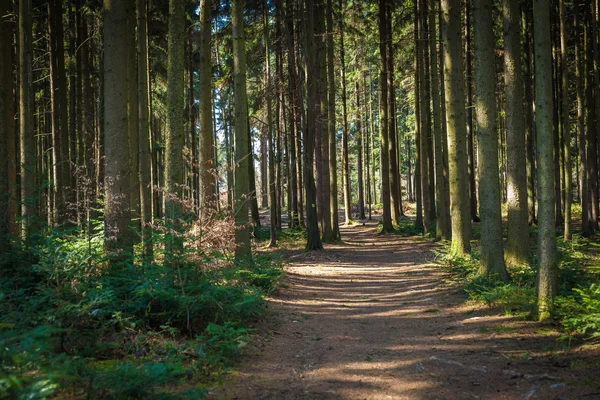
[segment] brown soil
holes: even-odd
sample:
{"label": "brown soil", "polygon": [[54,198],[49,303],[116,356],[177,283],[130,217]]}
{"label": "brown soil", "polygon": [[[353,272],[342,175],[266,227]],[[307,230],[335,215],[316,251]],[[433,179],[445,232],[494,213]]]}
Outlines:
{"label": "brown soil", "polygon": [[451,282],[449,274],[434,262],[434,243],[396,235],[380,236],[375,233],[375,223],[342,228],[343,243],[327,246],[324,252],[306,253],[300,250],[289,252],[290,261],[283,287],[269,302],[270,314],[256,326],[257,335],[237,365],[209,395],[211,399],[541,399],[600,399],[600,364],[597,349],[582,346],[566,349],[557,339],[560,333],[550,326],[528,321],[468,301],[463,291]]}

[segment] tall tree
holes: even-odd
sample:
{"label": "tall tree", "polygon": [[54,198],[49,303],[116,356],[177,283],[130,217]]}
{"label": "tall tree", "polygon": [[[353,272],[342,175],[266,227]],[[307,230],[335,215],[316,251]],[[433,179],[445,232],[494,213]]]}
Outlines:
{"label": "tall tree", "polygon": [[471,19],[472,0],[466,0],[464,4],[465,6],[465,55],[466,103],[466,122],[467,142],[469,191],[471,219],[475,222],[479,222],[478,211],[478,205],[476,181],[476,170],[477,166],[475,152],[475,133],[473,125],[474,118],[473,113],[474,108],[473,101],[473,74],[472,61],[473,57],[472,48],[472,17]]}
{"label": "tall tree", "polygon": [[169,0],[168,45],[167,94],[166,104],[167,108],[167,120],[165,140],[165,148],[164,187],[165,193],[164,208],[165,216],[168,220],[169,236],[166,246],[167,255],[166,264],[176,264],[178,255],[182,251],[181,229],[181,220],[183,216],[183,187],[185,182],[183,152],[184,148],[184,102],[185,98],[184,81],[185,62],[184,58],[185,36],[185,0]]}
{"label": "tall tree", "polygon": [[464,80],[462,69],[462,45],[460,23],[460,0],[441,0],[442,20],[443,54],[444,63],[445,95],[447,118],[448,146],[450,202],[452,225],[452,235],[451,254],[456,255],[462,255],[470,251],[471,227],[469,205],[467,157],[465,111]]}
{"label": "tall tree", "polygon": [[71,168],[68,157],[69,153],[67,94],[65,65],[62,14],[62,0],[51,0],[49,4],[50,34],[51,44],[51,71],[53,87],[51,98],[53,111],[52,121],[53,125],[53,155],[55,172],[54,177],[54,185],[56,196],[56,222],[60,224],[65,221],[67,215],[68,195],[70,183]]}
{"label": "tall tree", "polygon": [[320,145],[320,162],[321,171],[319,171],[321,200],[320,204],[321,208],[321,217],[322,239],[325,243],[335,240],[333,234],[331,213],[330,168],[329,170],[330,160],[329,129],[328,112],[329,104],[327,78],[327,32],[325,22],[326,5],[324,0],[316,0],[316,11],[315,32],[318,68],[318,74],[315,76],[318,81],[318,89],[319,107],[317,127],[317,145]]}
{"label": "tall tree", "polygon": [[494,38],[492,12],[492,3],[486,0],[474,0],[475,56],[476,119],[478,136],[478,166],[481,227],[481,255],[479,275],[508,282],[508,276],[504,262],[502,235],[501,201],[499,177],[498,134],[496,123],[494,48]]}
{"label": "tall tree", "polygon": [[560,35],[561,69],[561,84],[562,106],[561,125],[563,145],[564,163],[565,168],[564,175],[565,202],[564,207],[565,208],[564,215],[565,220],[564,225],[564,239],[568,241],[572,239],[571,225],[572,211],[571,213],[572,201],[572,168],[571,151],[570,112],[569,89],[569,71],[567,63],[568,56],[567,49],[566,20],[564,0],[559,0]]}
{"label": "tall tree", "polygon": [[340,16],[339,20],[340,40],[340,54],[341,76],[342,108],[343,125],[342,128],[342,170],[344,197],[345,219],[345,225],[349,224],[352,220],[352,214],[351,212],[352,204],[349,156],[349,136],[347,112],[347,95],[346,74],[345,51],[344,37],[343,16],[343,7],[342,0],[340,0]]}
{"label": "tall tree", "polygon": [[212,92],[211,69],[211,18],[210,14],[211,10],[212,0],[201,0],[200,5],[200,44],[199,48],[200,56],[200,62],[198,70],[199,80],[199,120],[200,128],[199,132],[200,140],[200,190],[201,194],[200,211],[203,217],[211,214],[216,208],[216,202],[215,193],[216,189],[214,175],[215,166],[213,164],[213,124],[211,111],[212,107],[211,96]]}
{"label": "tall tree", "polygon": [[105,219],[105,247],[115,265],[133,253],[132,237],[127,232],[131,221],[129,192],[130,186],[130,147],[122,144],[128,143],[127,68],[123,65],[127,59],[128,46],[127,3],[116,0],[104,0],[104,89],[105,106],[104,113],[105,183],[104,209]]}
{"label": "tall tree", "polygon": [[266,0],[264,3],[264,32],[265,54],[265,76],[266,110],[267,116],[266,129],[268,160],[268,183],[270,214],[270,238],[269,247],[276,247],[276,212],[277,202],[276,198],[275,165],[273,133],[272,102],[271,70],[270,55],[270,41],[269,28],[268,5]]}
{"label": "tall tree", "polygon": [[[307,88],[307,103],[306,126],[304,134],[304,175],[306,214],[307,241],[306,250],[322,250],[322,242],[319,234],[317,209],[316,205],[317,199],[313,167],[315,148],[315,134],[317,119],[316,111],[317,95],[318,89],[315,80],[310,78],[306,80]],[[305,58],[306,72],[307,76],[313,77],[318,73],[315,61],[315,40],[314,15],[315,9],[313,0],[306,0],[304,7],[304,22]]]}
{"label": "tall tree", "polygon": [[418,7],[418,17],[420,25],[418,42],[420,43],[421,61],[419,67],[420,80],[419,85],[420,113],[421,129],[419,154],[420,168],[420,179],[423,213],[423,223],[424,233],[430,233],[435,216],[432,212],[431,196],[432,192],[431,179],[433,171],[430,170],[430,156],[432,132],[431,121],[431,109],[430,105],[431,101],[429,71],[429,49],[427,45],[429,38],[426,1],[421,0]]}
{"label": "tall tree", "polygon": [[250,235],[248,224],[249,177],[250,159],[251,155],[248,131],[248,106],[246,76],[246,56],[244,10],[245,0],[232,0],[232,23],[234,74],[234,100],[235,114],[234,118],[235,146],[235,204],[234,208],[235,230],[235,263],[247,261],[251,258]]}
{"label": "tall tree", "polygon": [[153,255],[152,228],[152,191],[151,158],[150,121],[149,80],[148,57],[147,0],[136,0],[137,6],[137,50],[138,93],[139,121],[138,125],[139,133],[139,156],[140,206],[142,230],[143,256],[148,260],[152,259]]}
{"label": "tall tree", "polygon": [[537,183],[538,191],[538,272],[537,279],[538,301],[538,319],[543,320],[550,318],[550,310],[556,291],[557,272],[555,226],[555,217],[554,164],[553,160],[554,138],[552,130],[553,120],[552,65],[550,22],[550,9],[549,0],[534,0],[534,34],[536,117],[538,179]]}
{"label": "tall tree", "polygon": [[394,231],[392,223],[391,207],[390,186],[389,141],[388,106],[388,77],[387,48],[386,44],[387,34],[387,19],[386,4],[388,0],[379,0],[379,20],[380,74],[380,127],[380,146],[381,190],[383,207],[382,222],[382,233],[390,233]]}
{"label": "tall tree", "polygon": [[441,106],[442,98],[440,90],[440,81],[438,72],[439,68],[436,34],[437,0],[429,0],[430,10],[428,14],[429,16],[430,42],[429,40],[431,65],[431,84],[433,115],[433,123],[435,154],[435,179],[436,181],[435,192],[437,214],[436,231],[436,239],[451,240],[451,233],[449,206],[448,179],[446,165],[444,161],[447,151],[447,147],[443,138],[444,134],[442,127],[442,111]]}
{"label": "tall tree", "polygon": [[506,106],[507,186],[508,230],[508,241],[506,251],[506,264],[511,265],[521,265],[527,262],[529,245],[527,199],[527,181],[526,170],[522,166],[526,164],[523,101],[523,91],[521,67],[521,38],[520,9],[518,0],[503,0],[504,42],[504,71]]}
{"label": "tall tree", "polygon": [[4,254],[9,248],[10,241],[9,236],[10,232],[9,225],[9,155],[8,150],[9,136],[15,134],[11,129],[13,116],[9,113],[12,101],[12,57],[10,56],[12,51],[12,32],[9,19],[10,9],[10,0],[0,0],[0,56],[4,60],[0,65],[0,253]]}
{"label": "tall tree", "polygon": [[329,147],[330,199],[331,228],[333,240],[339,240],[341,236],[339,228],[338,205],[338,186],[337,163],[336,117],[335,97],[336,91],[335,87],[334,58],[334,44],[333,35],[334,29],[332,0],[327,0],[327,62],[328,103],[328,115]]}
{"label": "tall tree", "polygon": [[396,224],[400,224],[400,219],[403,215],[402,204],[402,195],[398,152],[396,114],[396,96],[394,66],[394,49],[392,41],[393,35],[392,18],[393,20],[393,0],[386,2],[386,19],[387,27],[385,31],[386,35],[385,43],[386,47],[387,77],[387,92],[388,98],[387,102],[388,110],[388,148],[387,148],[390,173],[390,196],[392,216],[393,220]]}
{"label": "tall tree", "polygon": [[19,0],[18,28],[19,36],[19,129],[20,147],[20,177],[21,199],[21,237],[27,244],[35,230],[37,196],[36,192],[34,128],[34,114],[33,69],[32,60],[33,56],[32,39],[32,7],[31,0]]}

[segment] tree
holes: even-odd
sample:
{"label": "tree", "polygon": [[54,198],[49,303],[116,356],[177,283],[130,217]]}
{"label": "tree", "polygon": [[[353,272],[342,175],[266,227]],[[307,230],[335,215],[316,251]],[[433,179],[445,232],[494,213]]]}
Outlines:
{"label": "tree", "polygon": [[518,0],[503,0],[504,39],[504,72],[506,103],[506,112],[507,178],[508,237],[506,252],[506,264],[511,265],[521,265],[527,262],[529,244],[527,200],[527,181],[526,170],[522,166],[526,164],[524,119],[523,106],[523,91],[521,67],[521,38],[520,9]]}
{"label": "tree", "polygon": [[565,220],[564,225],[564,239],[568,241],[572,239],[571,222],[572,214],[571,210],[572,204],[572,175],[571,144],[570,119],[569,82],[569,73],[567,63],[568,56],[567,51],[566,21],[564,0],[559,0],[560,35],[561,69],[561,87],[562,103],[561,128],[563,139],[564,169],[564,189],[565,193],[564,216]]}
{"label": "tree", "polygon": [[211,28],[210,24],[211,20],[210,15],[212,0],[202,0],[200,3],[200,62],[198,67],[199,81],[199,119],[200,129],[199,133],[200,139],[200,185],[201,199],[199,209],[203,217],[211,214],[216,208],[215,185],[213,159],[213,142],[212,105],[211,96],[212,92],[211,69]]}
{"label": "tree", "polygon": [[70,183],[71,167],[69,160],[68,116],[67,103],[67,94],[64,49],[62,14],[62,0],[51,0],[48,6],[49,10],[51,49],[50,53],[51,87],[53,146],[54,172],[53,174],[56,206],[55,219],[56,224],[62,224],[68,216],[67,207],[69,199],[68,195]]}
{"label": "tree", "polygon": [[468,178],[466,147],[466,141],[467,137],[465,115],[464,77],[461,69],[462,61],[462,51],[460,23],[460,2],[456,0],[441,0],[442,18],[443,57],[444,61],[445,97],[447,117],[449,176],[450,202],[450,210],[452,225],[452,235],[451,254],[458,256],[470,252],[471,227],[469,207]]}
{"label": "tree", "polygon": [[147,0],[136,0],[137,6],[137,42],[138,92],[139,122],[138,126],[139,142],[140,206],[142,230],[143,255],[147,260],[151,260],[153,256],[152,227],[152,187],[151,164],[150,118],[149,95],[148,43],[147,18]]}
{"label": "tree", "polygon": [[435,193],[437,213],[436,232],[436,240],[451,240],[451,232],[449,208],[448,177],[446,165],[445,161],[447,150],[444,139],[444,133],[442,127],[442,110],[441,106],[442,98],[440,90],[440,81],[438,71],[439,68],[437,44],[435,33],[437,9],[437,0],[430,0],[429,23],[429,28],[431,32],[429,41],[431,65],[431,84],[433,115],[433,123],[435,154],[435,181],[436,179]]}
{"label": "tree", "polygon": [[234,74],[234,101],[235,113],[234,117],[235,153],[235,203],[234,208],[235,230],[235,263],[251,260],[250,234],[248,224],[249,176],[250,158],[251,154],[248,133],[248,106],[246,82],[246,59],[244,10],[245,0],[232,0],[232,26]]}
{"label": "tree", "polygon": [[10,112],[12,100],[12,57],[10,57],[12,50],[12,33],[10,27],[8,18],[10,5],[8,0],[0,0],[0,56],[4,60],[0,65],[0,253],[3,254],[9,250],[10,244],[9,236],[10,232],[9,225],[9,157],[8,150],[9,136],[15,132],[11,131],[11,121],[13,117]]}
{"label": "tree", "polygon": [[105,186],[104,205],[105,223],[104,227],[105,239],[105,247],[115,266],[133,252],[133,243],[128,231],[131,220],[129,191],[130,185],[129,146],[123,145],[128,142],[127,75],[127,68],[123,65],[127,59],[128,46],[127,15],[127,4],[121,1],[111,0],[104,0],[104,36],[105,40],[104,59],[104,95],[105,101],[104,108]]}
{"label": "tree", "polygon": [[34,131],[34,104],[32,60],[33,56],[32,39],[32,11],[31,0],[19,0],[19,19],[18,23],[19,41],[19,129],[20,151],[20,177],[21,199],[21,238],[25,243],[29,243],[32,235],[35,231],[37,200],[36,185]]}
{"label": "tree", "polygon": [[[348,225],[352,220],[352,214],[351,210],[352,204],[349,158],[349,136],[347,110],[347,95],[346,72],[344,36],[343,17],[343,12],[342,1],[340,0],[340,16],[339,20],[340,40],[340,53],[341,75],[342,110],[343,123],[342,138],[342,169],[344,196],[345,224]],[[383,151],[387,151],[386,147]]]}
{"label": "tree", "polygon": [[181,223],[184,216],[183,201],[183,186],[185,182],[183,157],[184,145],[184,74],[185,68],[184,55],[185,33],[185,0],[169,0],[168,45],[167,94],[166,104],[167,108],[167,119],[165,143],[165,151],[164,188],[165,192],[164,209],[165,215],[168,222],[169,236],[166,245],[167,256],[165,258],[166,263],[173,265],[177,263],[176,258],[183,249],[183,245],[181,237],[182,229]]}
{"label": "tree", "polygon": [[538,252],[537,256],[538,264],[537,282],[538,300],[538,320],[547,320],[550,316],[550,310],[556,291],[557,272],[555,226],[555,217],[554,164],[553,159],[554,139],[552,131],[553,119],[552,65],[550,25],[550,9],[549,0],[534,0],[534,37],[535,67],[535,93],[538,179],[537,183],[538,201]]}
{"label": "tree", "polygon": [[390,186],[389,142],[388,103],[388,77],[387,48],[386,44],[387,34],[387,19],[386,6],[387,0],[379,0],[379,28],[380,50],[380,129],[380,147],[381,188],[383,208],[382,221],[382,233],[390,233],[394,232],[394,228],[392,224]]}
{"label": "tree", "polygon": [[329,147],[330,197],[330,207],[332,238],[334,240],[339,240],[341,236],[339,228],[338,211],[338,186],[337,163],[336,117],[335,97],[334,58],[334,48],[333,33],[334,29],[332,0],[327,0],[327,60],[327,64],[328,102],[328,115]]}
{"label": "tree", "polygon": [[504,262],[502,237],[501,202],[499,176],[498,151],[498,133],[496,125],[495,84],[494,51],[494,39],[492,13],[492,3],[486,0],[474,0],[475,57],[476,118],[478,135],[479,185],[480,215],[481,219],[481,257],[479,275],[508,282],[508,276]]}
{"label": "tree", "polygon": [[[323,249],[318,227],[318,219],[316,201],[316,188],[314,178],[313,166],[315,149],[315,137],[317,118],[316,112],[317,94],[318,89],[314,79],[310,79],[306,82],[307,88],[307,104],[306,127],[304,135],[304,182],[306,194],[306,217],[307,239],[306,250],[319,250]],[[315,9],[313,0],[306,0],[305,4],[304,17],[305,63],[309,76],[314,76],[318,73],[315,61],[315,38],[314,15]]]}

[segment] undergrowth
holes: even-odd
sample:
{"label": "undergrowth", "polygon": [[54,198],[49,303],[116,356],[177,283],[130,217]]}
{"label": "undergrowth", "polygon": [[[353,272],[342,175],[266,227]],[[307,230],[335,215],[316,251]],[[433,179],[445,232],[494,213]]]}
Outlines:
{"label": "undergrowth", "polygon": [[[252,264],[232,265],[230,252],[188,245],[176,269],[153,262],[142,262],[141,257],[132,256],[117,268],[111,267],[103,251],[102,223],[98,220],[91,234],[74,231],[46,230],[34,246],[3,255],[0,275],[0,399],[38,399],[50,397],[98,399],[145,399],[204,398],[206,384],[228,368],[248,341],[251,333],[246,327],[248,322],[265,312],[264,295],[274,291],[282,274],[282,262],[272,257],[255,257]],[[155,240],[157,253],[162,239],[159,235]]]}
{"label": "undergrowth", "polygon": [[[596,255],[599,245],[579,235],[574,235],[573,240],[569,242],[559,239],[557,244],[558,254],[558,295],[555,300],[552,312],[555,321],[565,328],[567,335],[579,334],[591,339],[600,339],[600,261]],[[510,276],[509,284],[484,277],[478,275],[479,261],[479,248],[475,247],[470,255],[463,257],[450,257],[450,248],[446,245],[437,254],[438,261],[452,272],[455,281],[461,285],[470,299],[484,303],[491,307],[499,307],[507,314],[519,314],[529,318],[535,313],[536,299],[536,268],[526,265],[507,268]]]}

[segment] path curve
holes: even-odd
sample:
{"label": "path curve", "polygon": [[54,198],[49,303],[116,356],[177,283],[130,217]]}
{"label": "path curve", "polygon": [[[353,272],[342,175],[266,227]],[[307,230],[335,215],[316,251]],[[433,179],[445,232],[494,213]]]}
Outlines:
{"label": "path curve", "polygon": [[297,251],[291,255],[284,286],[269,302],[270,314],[256,327],[259,333],[238,364],[208,398],[269,400],[324,399],[567,399],[593,395],[593,388],[577,384],[587,375],[598,376],[598,365],[584,372],[563,366],[566,360],[543,347],[556,343],[556,335],[547,330],[541,333],[538,325],[468,303],[463,291],[449,282],[447,273],[434,262],[433,243],[408,237],[375,235],[375,223],[342,228],[343,243],[326,247],[326,251],[309,253]]}

